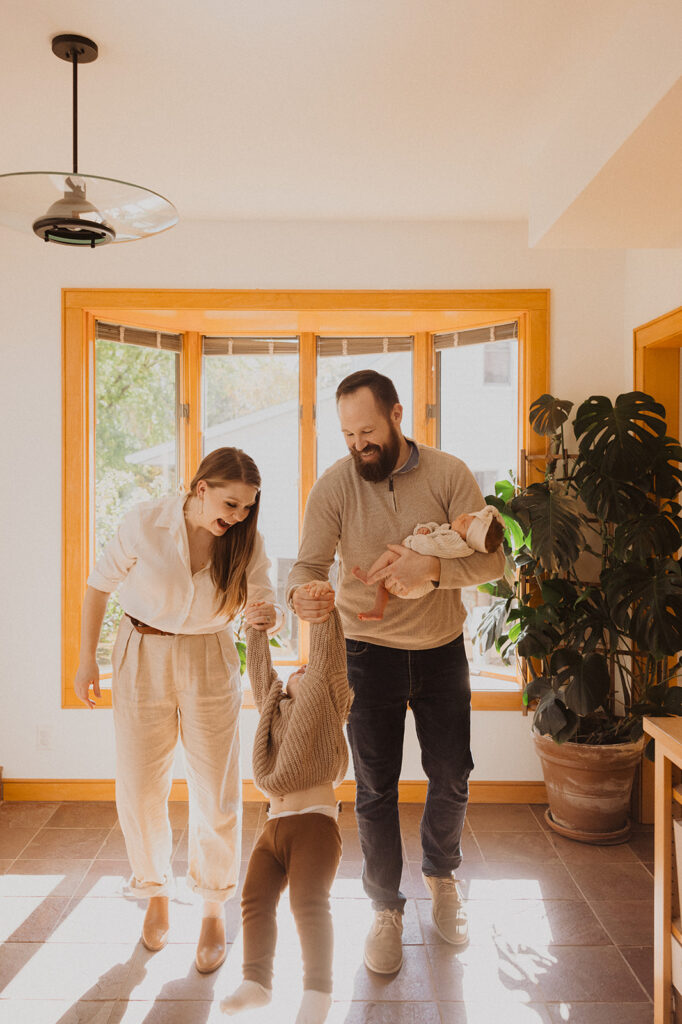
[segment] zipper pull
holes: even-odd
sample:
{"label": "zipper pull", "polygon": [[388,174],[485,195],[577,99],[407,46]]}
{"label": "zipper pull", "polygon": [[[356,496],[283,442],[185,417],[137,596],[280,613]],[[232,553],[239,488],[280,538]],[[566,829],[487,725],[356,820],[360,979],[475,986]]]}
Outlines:
{"label": "zipper pull", "polygon": [[394,487],[393,477],[391,475],[389,478],[389,491],[393,498],[393,502],[394,510],[397,511],[397,506]]}

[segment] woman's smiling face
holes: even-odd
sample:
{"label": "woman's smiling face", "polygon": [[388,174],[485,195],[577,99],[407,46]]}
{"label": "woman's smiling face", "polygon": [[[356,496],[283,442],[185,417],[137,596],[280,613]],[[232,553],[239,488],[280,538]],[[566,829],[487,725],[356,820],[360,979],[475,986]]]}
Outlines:
{"label": "woman's smiling face", "polygon": [[230,527],[247,518],[256,501],[258,492],[256,488],[240,481],[229,481],[212,487],[202,480],[197,485],[197,496],[202,503],[202,509],[197,519],[197,523],[207,529],[216,537],[224,535]]}

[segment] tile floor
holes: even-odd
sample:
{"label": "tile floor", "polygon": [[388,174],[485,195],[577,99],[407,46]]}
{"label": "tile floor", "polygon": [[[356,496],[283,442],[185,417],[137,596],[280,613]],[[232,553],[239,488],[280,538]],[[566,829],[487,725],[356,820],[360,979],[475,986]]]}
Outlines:
{"label": "tile floor", "polygon": [[[404,890],[407,896],[404,967],[396,977],[373,976],[362,964],[362,947],[371,912],[360,885],[361,855],[352,807],[346,805],[340,819],[345,851],[332,896],[336,936],[334,1003],[328,1021],[337,1024],[652,1024],[652,832],[641,826],[627,844],[611,848],[587,846],[559,838],[545,828],[542,805],[471,805],[463,842],[465,859],[459,873],[470,914],[470,944],[458,951],[442,942],[430,923],[430,906],[420,875],[418,827],[421,805],[400,805],[405,852]],[[124,846],[113,803],[5,803],[0,806],[0,1024],[213,1024],[229,1020],[219,1012],[218,1002],[240,979],[241,943],[238,899],[226,905],[230,953],[221,970],[203,977],[193,967],[193,954],[199,925],[198,910],[181,884],[172,908],[171,940],[163,951],[151,955],[138,942],[143,908],[116,895],[127,874]],[[300,993],[299,946],[286,901],[282,900],[273,1006],[238,1018],[252,1024],[287,1024],[295,1019]],[[187,805],[171,804],[176,874],[184,873],[187,844]],[[244,857],[265,817],[262,804],[247,804],[244,815]]]}

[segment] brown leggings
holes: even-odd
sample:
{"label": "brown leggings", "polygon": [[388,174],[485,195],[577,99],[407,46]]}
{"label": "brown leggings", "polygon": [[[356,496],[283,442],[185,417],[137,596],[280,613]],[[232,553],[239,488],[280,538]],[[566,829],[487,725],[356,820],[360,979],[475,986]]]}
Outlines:
{"label": "brown leggings", "polygon": [[342,845],[338,825],[334,819],[323,814],[311,812],[269,820],[257,841],[250,858],[243,890],[242,902],[244,960],[243,973],[245,979],[257,982],[268,989],[272,988],[273,966],[277,933],[276,908],[288,881],[290,890],[290,904],[301,943],[304,971],[303,988],[332,993],[333,928],[329,904],[329,893],[340,861]]}

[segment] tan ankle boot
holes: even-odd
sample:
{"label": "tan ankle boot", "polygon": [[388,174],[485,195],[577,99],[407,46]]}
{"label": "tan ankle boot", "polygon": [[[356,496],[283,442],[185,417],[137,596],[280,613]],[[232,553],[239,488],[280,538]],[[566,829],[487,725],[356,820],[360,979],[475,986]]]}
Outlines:
{"label": "tan ankle boot", "polygon": [[169,928],[168,903],[168,897],[162,896],[150,897],[142,928],[141,941],[148,950],[154,952],[161,950],[167,943]]}
{"label": "tan ankle boot", "polygon": [[225,961],[227,950],[224,917],[203,917],[201,930],[196,952],[195,962],[197,970],[202,974],[210,973],[215,970]]}

